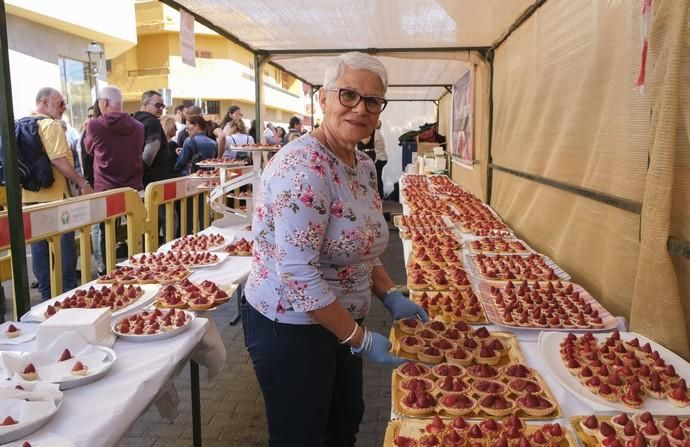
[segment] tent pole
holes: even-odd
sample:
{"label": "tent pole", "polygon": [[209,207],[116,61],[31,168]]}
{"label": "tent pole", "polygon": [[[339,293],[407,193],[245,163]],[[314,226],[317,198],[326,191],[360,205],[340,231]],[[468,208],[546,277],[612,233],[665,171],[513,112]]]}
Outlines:
{"label": "tent pole", "polygon": [[[330,54],[352,52],[360,52],[369,54],[384,53],[427,53],[450,52],[468,52],[472,51],[481,52],[486,51],[491,47],[487,46],[472,46],[470,47],[430,47],[426,48],[422,47],[398,48],[360,48],[318,49],[261,49],[257,51],[261,54],[282,55],[294,55],[303,54],[307,55]],[[167,2],[171,0],[162,0]]]}
{"label": "tent pole", "polygon": [[315,126],[314,117],[314,96],[316,92],[316,91],[312,85],[311,88],[311,93],[310,97],[311,103],[311,110],[310,108],[311,114],[311,126],[312,132],[314,129],[314,124]]}
{"label": "tent pole", "polygon": [[261,119],[261,85],[263,81],[263,76],[261,66],[261,59],[259,55],[255,53],[254,55],[255,101],[255,135],[253,136],[256,142],[260,142],[261,140],[260,136],[262,132],[263,127]]}
{"label": "tent pole", "polygon": [[[2,149],[7,196],[8,216],[7,224],[9,228],[10,251],[12,260],[12,265],[14,300],[14,309],[17,317],[27,312],[31,307],[29,294],[25,239],[21,198],[21,191],[18,174],[17,161],[17,148],[14,133],[9,129],[14,129],[14,123],[11,82],[9,61],[6,14],[4,0],[0,0],[0,90],[6,99],[0,102],[0,145]],[[0,220],[0,229],[5,230]],[[0,236],[1,241],[4,236]]]}
{"label": "tent pole", "polygon": [[488,149],[487,172],[486,199],[487,204],[491,205],[493,172],[492,145],[493,123],[493,115],[494,109],[493,99],[494,69],[494,63],[495,51],[491,48],[487,54],[487,59],[489,63],[490,72],[489,89],[489,111],[488,134]]}

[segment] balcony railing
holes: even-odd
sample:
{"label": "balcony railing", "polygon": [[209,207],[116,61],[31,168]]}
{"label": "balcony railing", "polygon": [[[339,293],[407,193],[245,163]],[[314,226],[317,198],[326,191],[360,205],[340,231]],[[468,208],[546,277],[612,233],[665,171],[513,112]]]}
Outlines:
{"label": "balcony railing", "polygon": [[159,68],[155,68],[136,70],[127,70],[128,77],[150,76],[159,75],[166,75],[170,74],[170,69],[167,67],[161,67]]}

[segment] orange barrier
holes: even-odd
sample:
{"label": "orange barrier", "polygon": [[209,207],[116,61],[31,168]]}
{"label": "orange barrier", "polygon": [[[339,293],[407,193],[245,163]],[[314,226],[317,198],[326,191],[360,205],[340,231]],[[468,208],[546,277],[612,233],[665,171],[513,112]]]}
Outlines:
{"label": "orange barrier", "polygon": [[160,206],[164,206],[165,212],[165,221],[164,238],[166,242],[175,239],[174,225],[175,221],[174,208],[175,203],[180,203],[179,224],[181,234],[186,234],[188,226],[187,214],[188,204],[187,198],[192,198],[192,225],[191,234],[200,231],[199,200],[203,201],[203,213],[201,225],[204,229],[210,225],[211,211],[208,199],[209,189],[199,189],[199,186],[209,179],[190,177],[180,177],[151,183],[146,187],[144,195],[144,205],[147,212],[147,223],[145,233],[144,247],[146,252],[156,251],[159,246],[159,218],[158,211]]}
{"label": "orange barrier", "polygon": [[[79,231],[79,247],[81,275],[81,282],[85,283],[91,281],[91,225],[104,222],[106,250],[105,257],[107,270],[112,270],[115,266],[115,227],[117,218],[126,217],[127,223],[128,252],[131,255],[142,251],[142,239],[146,223],[146,211],[137,192],[130,188],[120,188],[114,190],[47,203],[23,207],[23,216],[25,239],[26,243],[44,240],[48,241],[50,253],[51,295],[56,296],[62,292],[61,236],[64,232]],[[7,212],[3,210],[0,214],[0,252],[9,249],[10,244]],[[0,279],[8,279],[12,276],[9,267],[9,254],[0,259]],[[16,314],[16,296],[14,306]]]}

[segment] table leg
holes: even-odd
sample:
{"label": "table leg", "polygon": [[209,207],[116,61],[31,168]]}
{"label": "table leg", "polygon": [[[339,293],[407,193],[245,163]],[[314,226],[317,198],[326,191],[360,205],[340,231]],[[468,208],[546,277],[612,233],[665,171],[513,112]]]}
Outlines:
{"label": "table leg", "polygon": [[236,291],[237,295],[236,303],[237,309],[237,313],[235,317],[231,320],[230,325],[233,326],[237,324],[240,321],[241,317],[241,301],[243,294],[242,285],[240,284],[237,289]]}
{"label": "table leg", "polygon": [[201,436],[201,421],[200,396],[199,365],[194,360],[190,360],[191,393],[192,405],[192,418],[193,440],[193,447],[201,447],[202,443]]}

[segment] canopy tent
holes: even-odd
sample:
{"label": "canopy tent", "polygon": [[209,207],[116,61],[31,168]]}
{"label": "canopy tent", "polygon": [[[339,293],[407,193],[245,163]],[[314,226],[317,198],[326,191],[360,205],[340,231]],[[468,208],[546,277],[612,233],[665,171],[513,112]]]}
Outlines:
{"label": "canopy tent", "polygon": [[505,35],[520,16],[543,1],[523,0],[434,0],[421,2],[416,0],[331,0],[309,1],[191,0],[162,0],[166,4],[189,11],[202,23],[236,41],[255,53],[266,56],[307,83],[318,86],[323,82],[324,69],[338,53],[354,50],[376,53],[387,67],[392,85],[414,85],[414,87],[392,87],[387,96],[392,99],[421,99],[436,100],[446,92],[444,85],[452,85],[473,59],[472,50],[485,51]]}
{"label": "canopy tent", "polygon": [[[378,55],[389,70],[390,99],[437,101],[441,110],[440,130],[450,133],[451,96],[444,93],[471,66],[475,74],[474,130],[476,166],[466,169],[454,164],[451,174],[453,179],[494,206],[513,229],[561,265],[614,312],[631,317],[631,327],[688,357],[688,334],[690,258],[690,129],[690,89],[687,85],[690,62],[684,42],[690,37],[690,4],[685,0],[654,2],[655,14],[650,17],[648,97],[631,92],[642,55],[641,14],[645,0],[315,0],[160,0],[174,8],[186,10],[204,25],[255,53],[255,69],[268,60],[315,87],[323,82],[324,67],[340,52],[358,50]],[[262,83],[256,82],[257,118],[260,114]],[[17,255],[23,260],[23,244],[17,244]],[[15,209],[14,221],[21,226],[21,214]]]}

